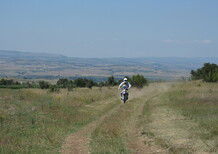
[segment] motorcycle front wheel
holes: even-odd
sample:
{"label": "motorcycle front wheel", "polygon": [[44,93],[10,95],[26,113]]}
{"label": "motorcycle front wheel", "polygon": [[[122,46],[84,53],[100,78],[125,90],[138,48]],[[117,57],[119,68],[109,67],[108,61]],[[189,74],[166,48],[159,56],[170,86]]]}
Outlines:
{"label": "motorcycle front wheel", "polygon": [[128,99],[128,94],[124,94],[122,97],[123,104],[124,102],[125,104]]}

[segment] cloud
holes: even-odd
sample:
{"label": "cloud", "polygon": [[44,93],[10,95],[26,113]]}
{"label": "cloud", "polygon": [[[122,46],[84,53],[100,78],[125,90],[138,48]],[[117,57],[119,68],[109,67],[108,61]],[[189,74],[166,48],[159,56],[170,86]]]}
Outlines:
{"label": "cloud", "polygon": [[167,40],[162,40],[162,42],[170,44],[174,43],[175,44],[197,44],[195,43],[200,44],[210,44],[214,41],[206,39],[204,40],[179,40],[165,39]]}
{"label": "cloud", "polygon": [[165,43],[174,43],[175,41],[176,40],[167,39],[162,41]]}
{"label": "cloud", "polygon": [[201,43],[208,44],[212,43],[212,41],[210,40],[201,40]]}

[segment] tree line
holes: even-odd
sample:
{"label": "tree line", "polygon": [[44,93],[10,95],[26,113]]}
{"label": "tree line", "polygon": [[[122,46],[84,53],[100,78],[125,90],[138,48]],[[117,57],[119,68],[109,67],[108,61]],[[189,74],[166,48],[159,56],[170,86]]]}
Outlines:
{"label": "tree line", "polygon": [[[22,82],[15,81],[12,79],[1,79],[0,82],[0,88],[35,88],[48,89],[53,92],[55,91],[59,91],[60,88],[66,88],[70,91],[74,89],[72,88],[83,87],[91,88],[94,86],[98,87],[109,86],[116,86],[123,81],[121,80],[123,79],[115,79],[115,77],[114,76],[110,76],[106,81],[98,82],[96,82],[93,80],[85,78],[78,78],[74,80],[70,80],[66,78],[62,78],[58,80],[55,84],[51,84],[50,82],[43,80],[36,82],[37,81],[28,82],[30,81],[26,82],[22,83]],[[143,86],[148,84],[148,80],[142,75],[137,74],[139,75],[134,75],[131,77],[127,77],[129,82],[134,86],[138,88],[142,88]]]}

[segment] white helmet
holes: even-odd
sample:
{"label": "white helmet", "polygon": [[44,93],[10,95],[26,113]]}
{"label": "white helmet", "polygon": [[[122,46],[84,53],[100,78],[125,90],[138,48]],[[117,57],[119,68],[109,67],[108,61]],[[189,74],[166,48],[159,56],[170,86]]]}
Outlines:
{"label": "white helmet", "polygon": [[122,80],[124,81],[127,81],[128,79],[126,77]]}

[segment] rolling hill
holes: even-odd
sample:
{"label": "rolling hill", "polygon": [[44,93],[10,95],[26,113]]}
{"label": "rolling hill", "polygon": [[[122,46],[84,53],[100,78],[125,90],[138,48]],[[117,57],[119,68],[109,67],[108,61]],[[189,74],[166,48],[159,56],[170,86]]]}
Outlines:
{"label": "rolling hill", "polygon": [[181,79],[181,77],[188,77],[191,70],[201,67],[205,62],[209,62],[218,63],[218,58],[188,58],[164,57],[156,58],[158,57],[138,58],[83,58],[69,57],[61,55],[42,53],[36,53],[4,50],[0,50],[0,77],[11,77],[31,79],[54,79],[58,78],[65,77],[72,79],[78,77],[84,77],[91,78],[97,80],[103,80],[109,76],[113,75],[117,78],[120,78],[126,75],[131,75],[139,73],[145,76],[150,79],[159,80],[159,79],[166,80],[170,80]]}

